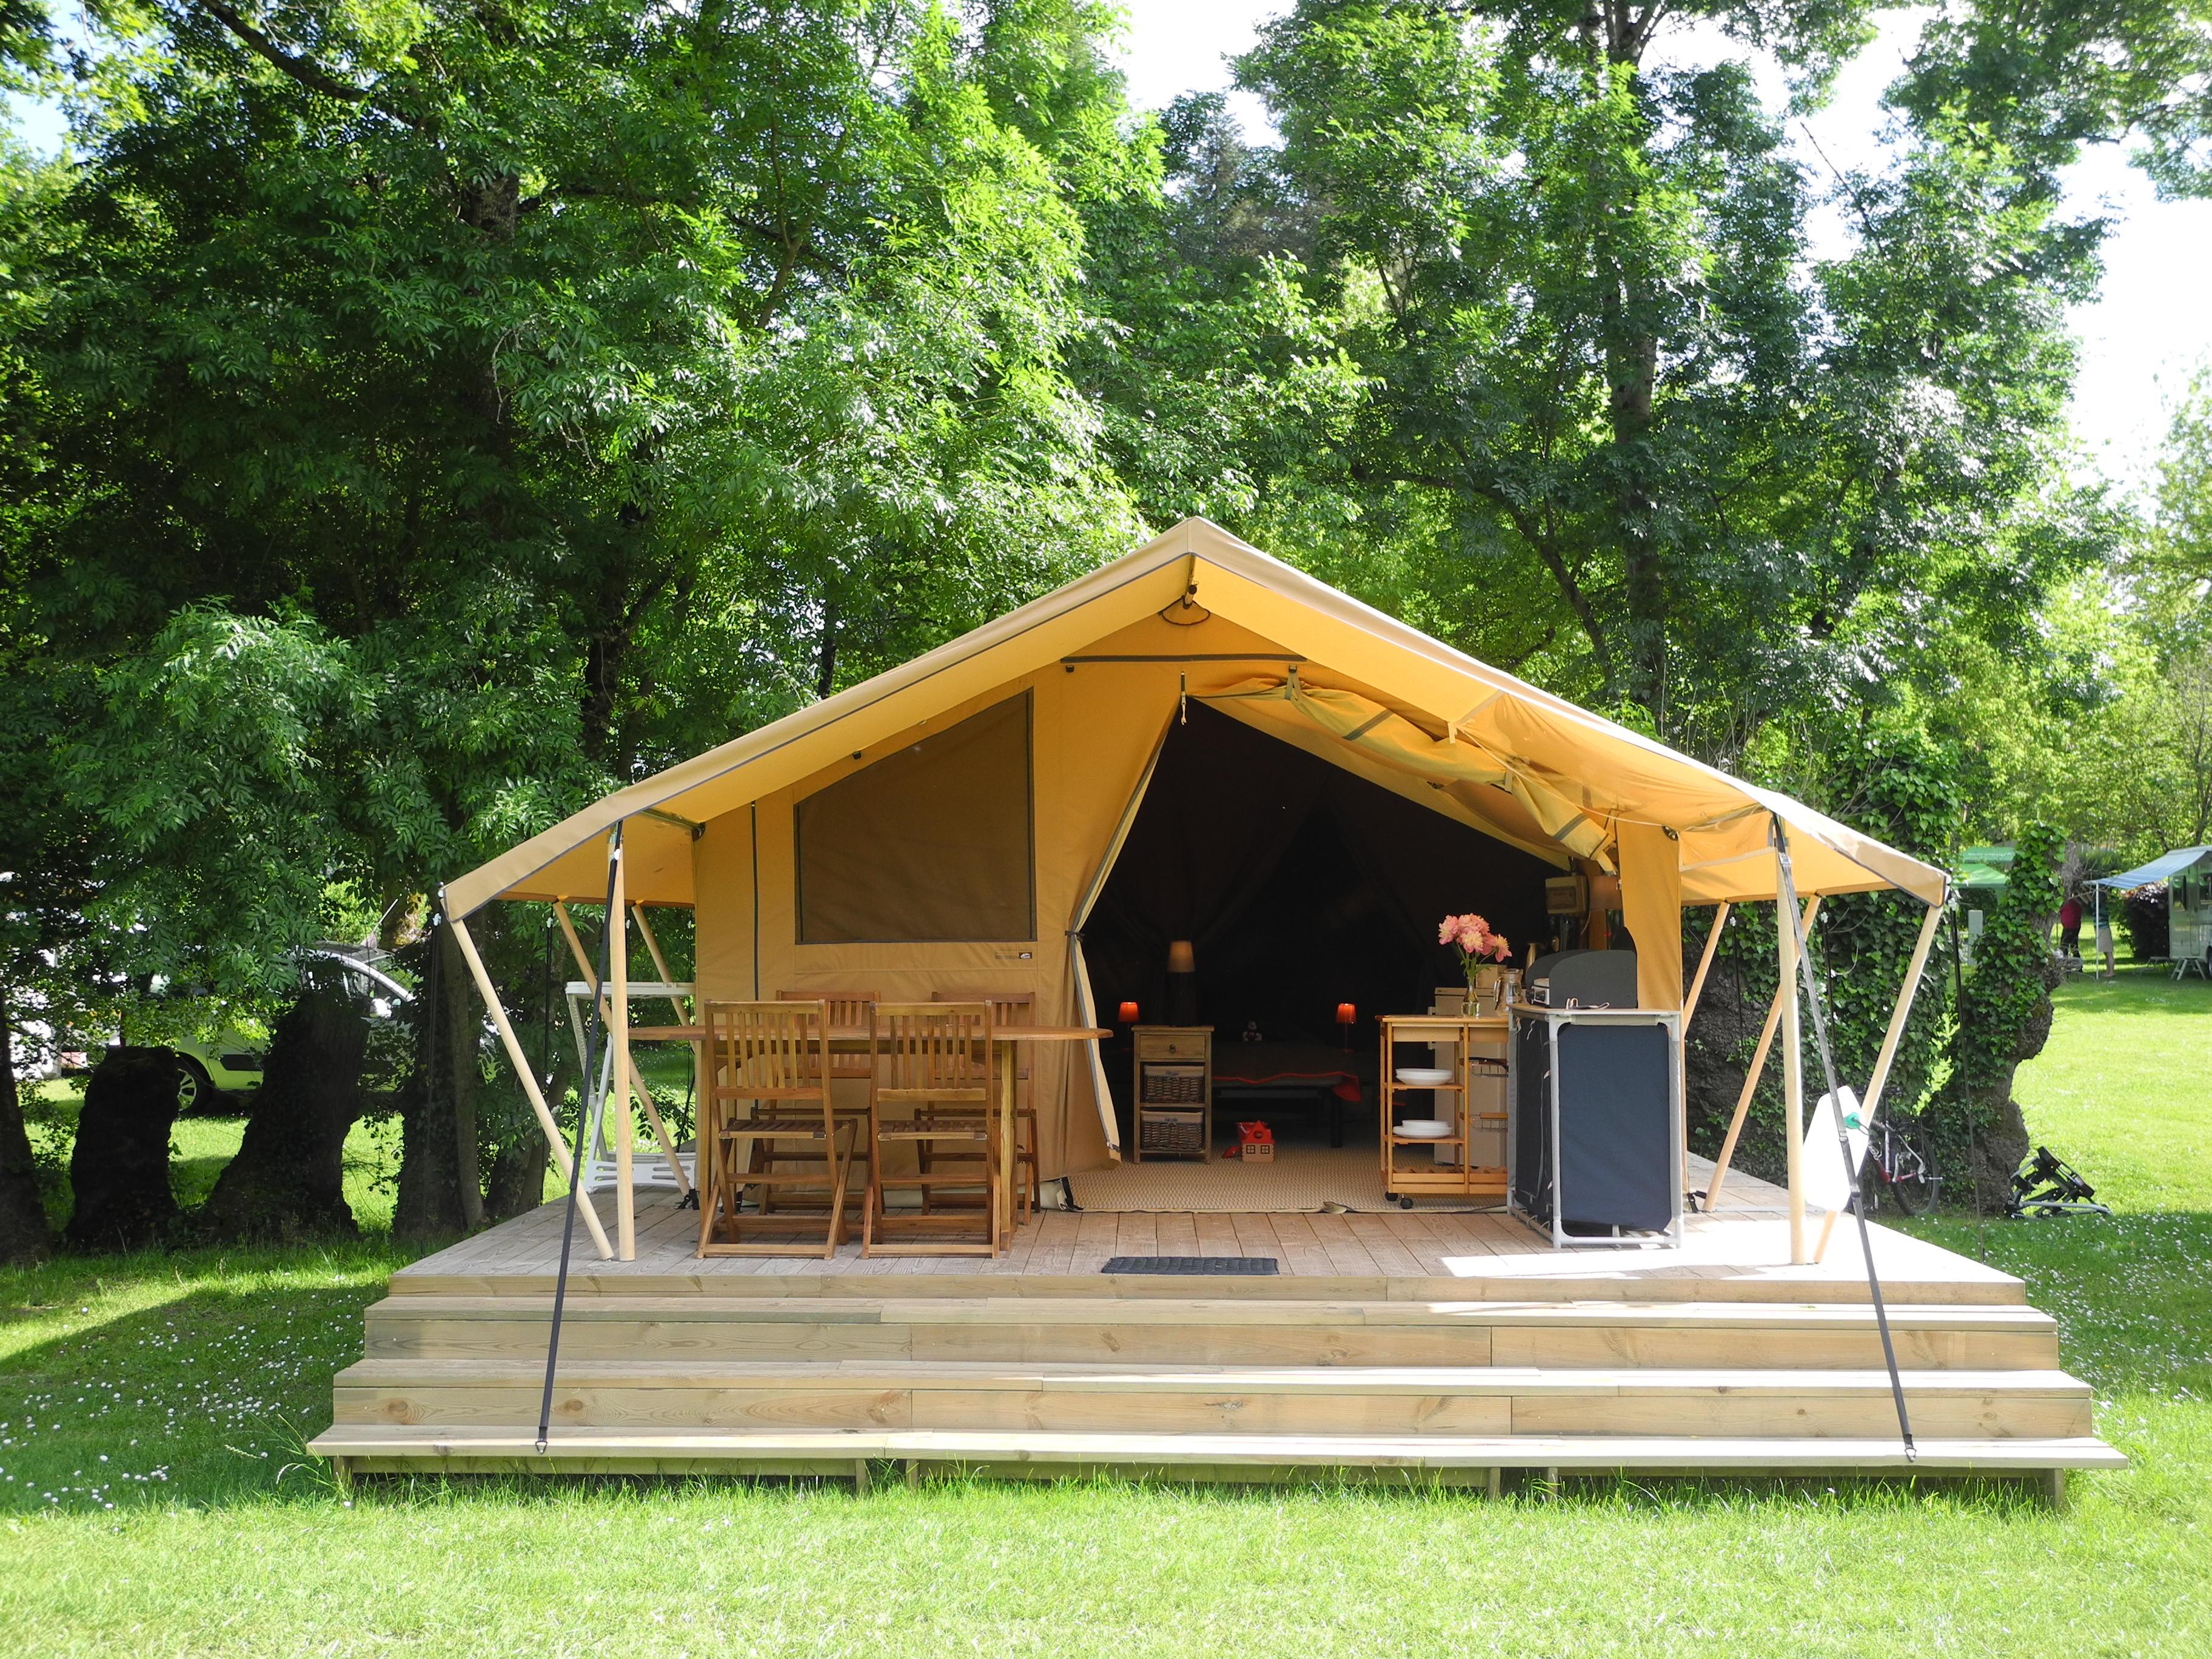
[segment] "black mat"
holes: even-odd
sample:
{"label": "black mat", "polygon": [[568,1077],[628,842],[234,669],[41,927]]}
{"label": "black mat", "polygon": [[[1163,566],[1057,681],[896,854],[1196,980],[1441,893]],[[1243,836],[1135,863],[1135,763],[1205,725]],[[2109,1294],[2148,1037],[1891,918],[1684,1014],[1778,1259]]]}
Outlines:
{"label": "black mat", "polygon": [[1118,1256],[1109,1259],[1100,1271],[1109,1274],[1150,1274],[1176,1276],[1273,1276],[1279,1273],[1279,1261],[1273,1258],[1175,1256]]}

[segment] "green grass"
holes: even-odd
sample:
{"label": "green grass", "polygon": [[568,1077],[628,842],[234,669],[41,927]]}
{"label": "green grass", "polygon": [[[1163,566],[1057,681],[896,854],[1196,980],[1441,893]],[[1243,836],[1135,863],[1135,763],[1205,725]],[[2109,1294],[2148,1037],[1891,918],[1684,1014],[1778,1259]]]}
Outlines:
{"label": "green grass", "polygon": [[2100,1429],[2135,1460],[2128,1472],[2075,1477],[2073,1509],[2053,1515],[2007,1486],[1910,1489],[1869,1482],[1590,1484],[1499,1501],[1417,1489],[1183,1490],[1115,1482],[1024,1488],[955,1482],[915,1491],[708,1484],[363,1482],[346,1501],[298,1448],[327,1420],[330,1372],[358,1353],[360,1312],[403,1255],[374,1242],[340,1249],[78,1261],[0,1276],[0,1629],[21,1653],[358,1654],[1006,1655],[2201,1655],[2212,1650],[2212,1170],[2206,1039],[2212,1036],[2212,988],[2129,975],[2113,985],[2069,983],[2051,1047],[2021,1079],[2034,1131],[2113,1200],[2118,1219],[2008,1224],[1948,1216],[1920,1230],[2027,1277],[2035,1301],[2060,1318],[2068,1364],[2098,1387]]}

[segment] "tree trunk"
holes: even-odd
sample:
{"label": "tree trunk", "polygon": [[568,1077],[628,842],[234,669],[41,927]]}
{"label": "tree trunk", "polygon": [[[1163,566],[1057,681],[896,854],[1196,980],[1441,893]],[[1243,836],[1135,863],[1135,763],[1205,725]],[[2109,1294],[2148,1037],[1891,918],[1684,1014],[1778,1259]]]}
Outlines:
{"label": "tree trunk", "polygon": [[35,1165],[24,1121],[12,1049],[12,1033],[4,988],[0,987],[0,1263],[27,1263],[42,1259],[52,1251],[52,1234],[36,1177]]}
{"label": "tree trunk", "polygon": [[2044,994],[2034,1012],[2021,1031],[2012,1061],[1999,1074],[1968,1089],[1969,1104],[1976,1127],[1968,1167],[1975,1207],[1984,1212],[2004,1210],[2012,1198],[2011,1179],[2031,1150],[2031,1137],[2021,1109],[2012,1091],[2018,1065],[2039,1054],[2048,1041],[2055,1012],[2049,994],[2058,983],[2062,974],[2054,959],[2044,967]]}
{"label": "tree trunk", "polygon": [[542,1133],[533,1132],[501,1147],[495,1157],[486,1186],[485,1211],[487,1219],[497,1223],[530,1212],[542,1204],[550,1154]]}
{"label": "tree trunk", "polygon": [[393,1225],[394,1237],[416,1242],[463,1232],[480,1224],[483,1217],[475,1104],[481,1017],[470,977],[448,927],[441,919],[427,944],[428,967],[416,1010],[416,1061],[413,1074],[401,1088],[402,1158]]}
{"label": "tree trunk", "polygon": [[162,1243],[174,1233],[181,1217],[169,1181],[170,1138],[178,1108],[178,1070],[175,1055],[169,1049],[117,1048],[109,1051],[90,1077],[69,1170],[76,1205],[64,1239],[71,1248],[90,1250],[125,1250]]}
{"label": "tree trunk", "polygon": [[247,1121],[240,1152],[224,1169],[197,1218],[215,1237],[227,1242],[251,1238],[294,1239],[317,1234],[356,1235],[357,1228],[343,1192],[343,1152],[347,1135],[363,1109],[360,1082],[368,1038],[368,1023],[342,981],[333,975],[307,986],[276,1024],[263,1085]]}

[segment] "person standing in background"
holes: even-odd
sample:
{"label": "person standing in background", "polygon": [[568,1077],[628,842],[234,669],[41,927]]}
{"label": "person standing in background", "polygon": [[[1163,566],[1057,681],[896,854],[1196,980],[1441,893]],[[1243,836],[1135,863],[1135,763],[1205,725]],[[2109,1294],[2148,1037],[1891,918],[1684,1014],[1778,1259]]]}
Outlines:
{"label": "person standing in background", "polygon": [[2080,935],[2082,915],[2082,909],[2077,896],[2069,890],[2060,908],[2059,917],[2062,957],[2078,962],[2080,958]]}

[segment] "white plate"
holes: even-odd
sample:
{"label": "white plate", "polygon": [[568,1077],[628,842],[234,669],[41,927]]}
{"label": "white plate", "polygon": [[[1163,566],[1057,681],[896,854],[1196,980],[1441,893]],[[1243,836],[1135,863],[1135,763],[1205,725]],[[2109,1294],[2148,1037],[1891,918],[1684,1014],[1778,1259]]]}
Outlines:
{"label": "white plate", "polygon": [[1400,1084],[1410,1086],[1431,1087],[1449,1085],[1455,1073],[1449,1069],[1422,1068],[1399,1068],[1394,1075]]}
{"label": "white plate", "polygon": [[1439,1139],[1446,1137],[1450,1133],[1450,1126],[1443,1121],[1433,1120],[1413,1120],[1398,1123],[1395,1131],[1397,1134],[1423,1139]]}

